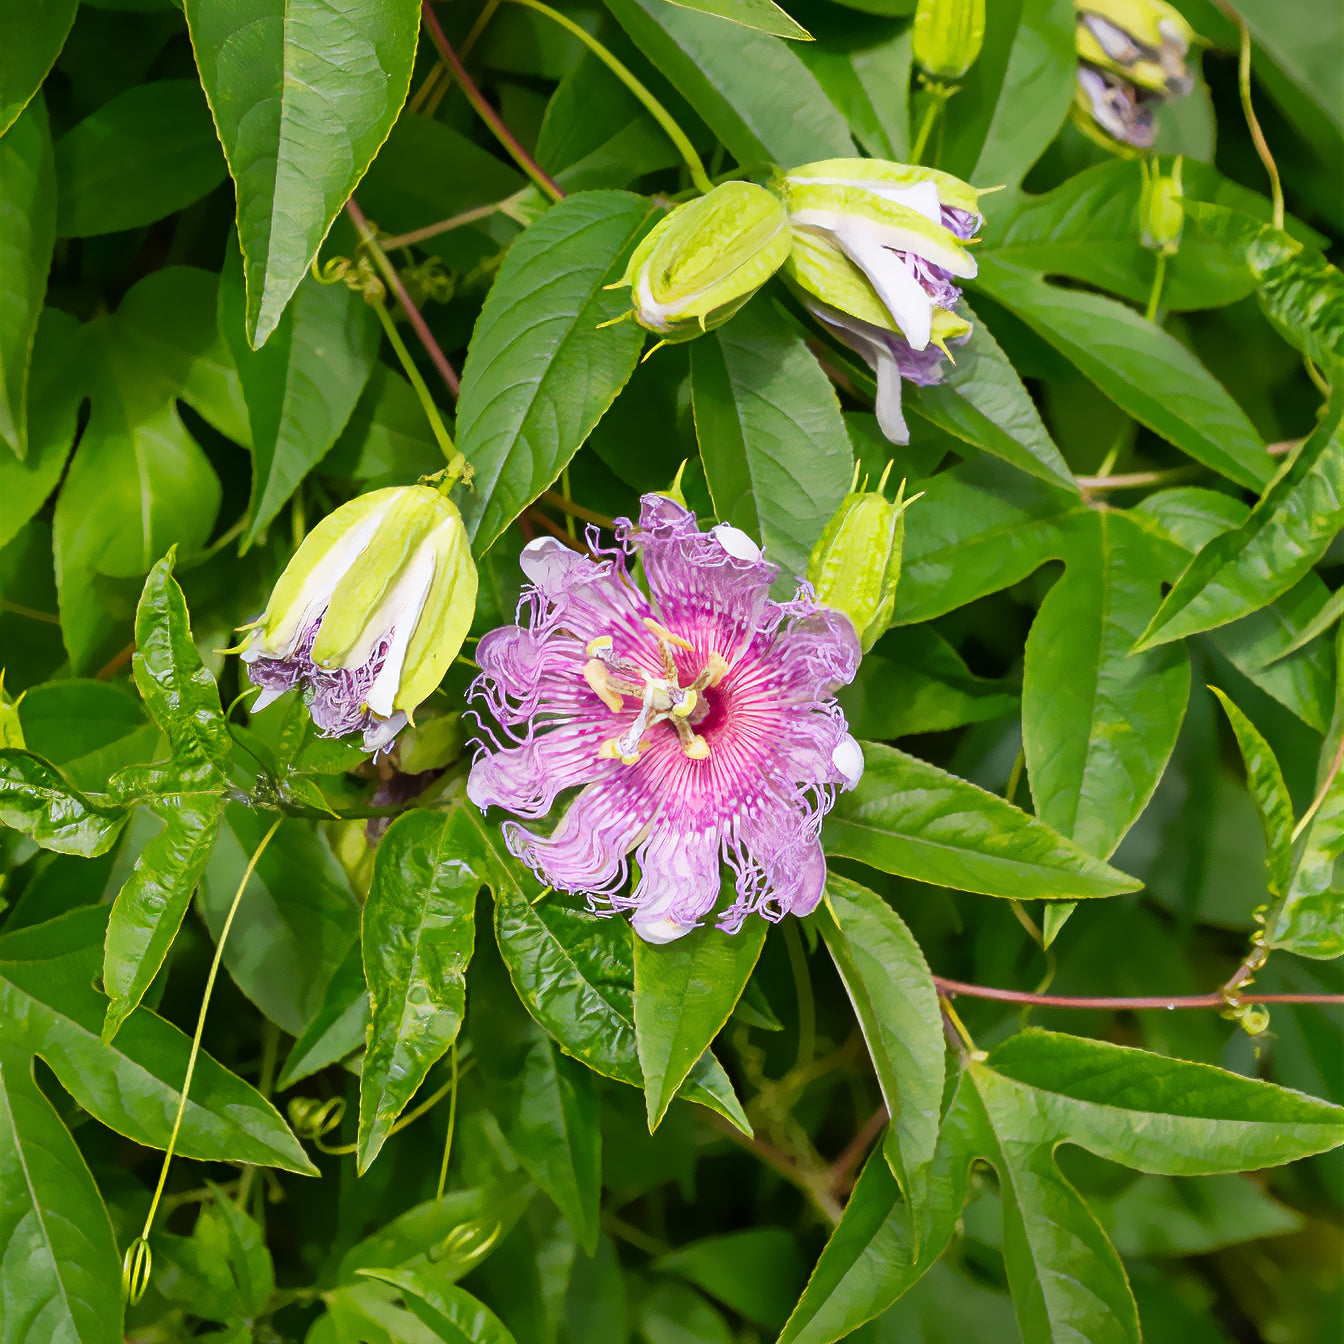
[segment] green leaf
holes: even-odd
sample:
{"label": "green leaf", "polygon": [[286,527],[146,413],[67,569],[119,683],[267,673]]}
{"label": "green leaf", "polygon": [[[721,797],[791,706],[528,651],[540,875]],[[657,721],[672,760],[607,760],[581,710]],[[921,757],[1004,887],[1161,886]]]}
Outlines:
{"label": "green leaf", "polygon": [[824,41],[800,45],[796,51],[831,101],[841,111],[856,142],[868,156],[903,162],[908,156],[910,137],[908,98],[912,60],[912,33],[910,28],[892,30],[894,26],[879,23],[858,25],[843,34],[828,34]]}
{"label": "green leaf", "polygon": [[630,310],[628,294],[602,288],[620,277],[618,265],[651,220],[653,211],[646,200],[623,191],[576,193],[548,211],[513,243],[478,318],[463,373],[457,424],[458,445],[474,469],[474,488],[461,503],[476,555],[486,552],[506,526],[558,477],[629,378],[643,344],[644,332],[631,321],[600,329],[598,325]]}
{"label": "green leaf", "polygon": [[337,8],[317,0],[189,0],[184,8],[200,75],[236,188],[238,231],[246,264],[246,339],[255,349],[269,340],[333,222],[389,133],[408,92],[419,26],[419,7],[414,0],[351,0]]}
{"label": "green leaf", "polygon": [[669,0],[678,7],[724,19],[748,29],[774,35],[780,38],[807,41],[811,41],[811,34],[771,0]]}
{"label": "green leaf", "polygon": [[[55,242],[55,178],[53,154],[44,103],[37,101],[0,140],[0,272],[5,278],[0,294],[0,439],[22,460],[28,452],[28,389],[30,364]],[[9,464],[0,456],[0,472]]]}
{"label": "green leaf", "polygon": [[294,300],[269,330],[274,333],[264,349],[251,350],[244,335],[242,274],[236,251],[231,250],[219,283],[219,327],[236,366],[248,412],[253,460],[253,479],[248,544],[261,537],[304,477],[320,462],[340,436],[374,367],[380,338],[379,323],[367,304],[343,284],[323,285],[310,276],[289,290]]}
{"label": "green leaf", "polygon": [[0,1053],[0,1240],[7,1250],[0,1266],[0,1295],[5,1303],[4,1333],[7,1340],[95,1344],[118,1344],[123,1339],[120,1264],[111,1223],[94,1179],[61,1118],[33,1081],[31,1060],[7,1045]]}
{"label": "green leaf", "polygon": [[1016,583],[1048,561],[1062,557],[1067,546],[1066,524],[1082,510],[1076,497],[1054,489],[990,460],[983,459],[942,472],[918,486],[925,495],[906,511],[901,580],[897,590],[893,623],[902,626],[925,621]]}
{"label": "green leaf", "polygon": [[[517,867],[497,832],[466,811],[477,831],[483,869],[495,899],[495,938],[515,989],[530,1014],[566,1052],[596,1072],[638,1088],[644,1087],[634,1022],[633,934],[624,918],[598,918],[559,893],[541,894],[537,883]],[[692,1069],[679,1095],[717,1111],[747,1133],[751,1129],[723,1070],[708,1050]]]}
{"label": "green leaf", "polygon": [[755,967],[764,943],[766,927],[765,920],[750,920],[733,935],[713,926],[702,927],[667,945],[656,945],[635,939],[633,1015],[650,1132],[658,1127],[677,1091],[728,1020]]}
{"label": "green leaf", "polygon": [[249,1321],[260,1315],[269,1303],[275,1288],[274,1269],[261,1228],[216,1185],[209,1184],[213,1199],[202,1206],[192,1236],[204,1263],[226,1275],[238,1315]]}
{"label": "green leaf", "polygon": [[164,829],[141,850],[131,874],[111,907],[104,958],[103,981],[110,1002],[101,1035],[109,1043],[129,1014],[135,1009],[167,957],[190,902],[191,896],[210,858],[224,808],[223,780],[199,769],[185,778],[183,793],[166,794],[151,804]]}
{"label": "green leaf", "polygon": [[875,893],[832,873],[828,878],[825,906],[831,920],[821,922],[822,932],[858,1018],[892,1123],[884,1150],[917,1224],[922,1218],[925,1188],[938,1137],[945,1059],[942,1022],[936,991],[922,952],[899,916]]}
{"label": "green leaf", "polygon": [[1309,571],[1344,526],[1344,398],[1334,398],[1323,420],[1273,482],[1240,528],[1219,535],[1200,550],[1167,596],[1134,648],[1139,651],[1229,623],[1262,607],[1284,593]]}
{"label": "green leaf", "polygon": [[853,455],[835,391],[803,339],[765,299],[758,299],[724,327],[691,345],[691,379],[696,433],[717,519],[735,525],[759,541],[787,579],[805,573],[813,546],[850,487],[854,469]]}
{"label": "green leaf", "polygon": [[838,694],[852,733],[858,738],[886,741],[917,733],[940,731],[1017,714],[1020,698],[1010,679],[994,680],[973,675],[953,646],[930,626],[904,626],[880,647],[865,655],[854,682]]}
{"label": "green leaf", "polygon": [[1170,1175],[1207,1175],[1276,1166],[1344,1144],[1344,1107],[1215,1067],[1094,1040],[1030,1029],[1012,1037],[991,1052],[985,1065],[970,1065],[977,1087],[992,1110],[1013,1111],[1019,1130],[1043,1145],[1066,1141],[1137,1170]]}
{"label": "green leaf", "polygon": [[987,5],[984,49],[965,76],[957,81],[960,90],[945,113],[946,139],[941,167],[979,185],[1016,185],[1057,134],[1073,99],[1076,81],[1076,13],[1070,0],[1025,0],[1012,4]]}
{"label": "green leaf", "polygon": [[[14,1026],[7,1040],[42,1057],[78,1104],[116,1132],[146,1147],[166,1149],[176,1113],[191,1042],[183,1032],[142,1007],[125,1021],[113,1046],[98,1039],[107,1000],[92,987],[100,971],[107,907],[81,907],[57,919],[8,934],[0,942],[0,1015]],[[204,1052],[200,1053],[178,1141],[179,1155],[200,1160],[251,1163],[303,1174],[317,1174],[299,1144],[270,1102]]]}
{"label": "green leaf", "polygon": [[708,15],[693,13],[660,0],[607,0],[607,7],[652,64],[682,94],[740,165],[763,168],[773,162],[788,166],[826,158],[852,156],[856,151],[844,119],[795,51],[777,37],[757,32],[745,33]]}
{"label": "green leaf", "polygon": [[975,284],[1025,322],[1134,419],[1203,464],[1245,487],[1258,490],[1269,480],[1275,465],[1245,413],[1189,350],[1176,339],[1123,304],[1098,295],[1046,284],[1041,278],[990,255],[982,257]]}
{"label": "green leaf", "polygon": [[292,1047],[276,1080],[276,1091],[283,1091],[310,1075],[345,1058],[364,1046],[370,1015],[370,1007],[359,944],[355,942],[332,975],[316,1011]]}
{"label": "green leaf", "polygon": [[0,66],[0,137],[9,130],[43,82],[59,54],[75,18],[78,0],[33,0],[21,5],[0,7],[0,51],[5,52],[5,61]]}
{"label": "green leaf", "polygon": [[[327,985],[358,938],[359,913],[348,878],[322,832],[300,819],[286,819],[262,854],[246,887],[223,955],[223,965],[244,995],[283,1030],[298,1037],[323,1005]],[[198,909],[216,939],[249,862],[273,818],[241,805],[228,807],[212,856],[201,879],[197,897]]]}
{"label": "green leaf", "polygon": [[135,681],[149,714],[168,737],[174,760],[223,763],[233,747],[224,719],[215,678],[204,665],[194,643],[185,598],[173,575],[174,556],[171,552],[154,566],[146,581],[136,615],[136,650],[132,660]]}
{"label": "green leaf", "polygon": [[796,1237],[784,1228],[762,1227],[718,1236],[705,1237],[658,1258],[653,1265],[659,1272],[678,1275],[752,1322],[770,1331],[778,1331],[786,1318],[804,1277]]}
{"label": "green leaf", "polygon": [[968,341],[956,347],[954,361],[946,370],[941,382],[929,387],[907,386],[910,408],[932,424],[1038,478],[1077,494],[1078,488],[1071,471],[1050,436],[1018,374],[988,329],[963,301],[960,307],[973,325]]}
{"label": "green leaf", "polygon": [[470,837],[461,815],[414,810],[396,820],[378,845],[369,894],[362,915],[361,947],[371,1009],[360,1087],[358,1170],[362,1174],[378,1154],[395,1121],[434,1065],[456,1040],[465,1012],[465,973],[473,951],[475,900],[482,880],[460,856]]}
{"label": "green leaf", "polygon": [[406,1305],[419,1320],[432,1329],[445,1344],[514,1344],[514,1337],[490,1309],[456,1285],[442,1283],[437,1276],[412,1269],[377,1269],[364,1272],[401,1290]]}
{"label": "green leaf", "polygon": [[1189,658],[1181,646],[1131,657],[1133,640],[1159,605],[1164,570],[1146,533],[1121,512],[1089,511],[1074,522],[1065,573],[1042,602],[1026,644],[1023,692],[1023,744],[1036,816],[1098,858],[1108,858],[1150,800],[1175,745],[1190,691]]}
{"label": "green leaf", "polygon": [[735,1334],[721,1314],[697,1292],[688,1285],[671,1280],[664,1280],[656,1284],[637,1306],[638,1337],[650,1344],[685,1344],[693,1340],[697,1344],[733,1344]]}
{"label": "green leaf", "polygon": [[58,189],[56,230],[60,237],[85,237],[141,227],[182,209],[209,193],[224,180],[225,167],[197,80],[164,80],[135,85],[113,98],[62,136],[54,148]]}
{"label": "green leaf", "polygon": [[1075,899],[1113,895],[1138,889],[1139,883],[1096,859],[1072,841],[1002,799],[914,757],[890,747],[865,744],[866,770],[857,788],[839,798],[825,825],[823,838],[828,853],[858,860],[876,868],[931,884],[1015,899]]}
{"label": "green leaf", "polygon": [[1292,867],[1292,834],[1294,826],[1294,809],[1278,761],[1268,742],[1244,713],[1218,687],[1210,687],[1224,709],[1232,726],[1246,770],[1247,786],[1256,804],[1265,838],[1268,887],[1274,895],[1287,893]]}
{"label": "green leaf", "polygon": [[107,852],[116,840],[126,820],[127,808],[95,801],[72,787],[52,765],[27,751],[0,748],[0,822],[53,851],[91,857]]}
{"label": "green leaf", "polygon": [[[27,453],[22,460],[8,453],[0,454],[0,496],[6,504],[0,523],[0,549],[7,545],[41,509],[57,488],[75,441],[78,413],[83,391],[78,359],[83,345],[83,333],[78,323],[58,309],[48,308],[41,313],[32,350],[31,371],[25,373],[24,388]],[[4,155],[8,138],[0,144],[0,160]],[[9,367],[0,353],[0,366]]]}
{"label": "green leaf", "polygon": [[[1337,696],[1332,721],[1321,752],[1314,804],[1317,809],[1305,828],[1285,900],[1266,930],[1266,942],[1312,958],[1329,959],[1344,954],[1344,701]],[[1344,685],[1344,632],[1336,637],[1336,685]]]}
{"label": "green leaf", "polygon": [[[1149,299],[1155,264],[1155,254],[1142,246],[1139,213],[1143,177],[1137,160],[1112,160],[1078,172],[1047,193],[1019,197],[1011,209],[989,207],[984,232],[986,253],[1013,266],[1041,274],[1072,278],[1143,305]],[[1185,228],[1178,251],[1168,258],[1161,298],[1163,309],[1178,311],[1226,306],[1252,292],[1253,279],[1242,265],[1202,229]],[[1208,165],[1186,158],[1181,166],[1186,210],[1193,216],[1206,209],[1270,214],[1267,200],[1227,180]],[[1298,235],[1316,238],[1314,232],[1294,222]],[[1161,159],[1163,171],[1170,172],[1172,160]],[[1221,202],[1217,207],[1204,207],[1206,201]]]}

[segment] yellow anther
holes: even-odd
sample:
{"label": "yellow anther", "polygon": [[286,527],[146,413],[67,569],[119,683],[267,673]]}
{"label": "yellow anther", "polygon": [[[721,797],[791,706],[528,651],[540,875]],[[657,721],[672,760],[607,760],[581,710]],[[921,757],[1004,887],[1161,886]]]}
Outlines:
{"label": "yellow anther", "polygon": [[710,747],[704,738],[699,736],[693,736],[690,741],[684,744],[683,749],[685,755],[689,758],[695,760],[702,760],[708,758],[710,754]]}
{"label": "yellow anther", "polygon": [[697,706],[699,697],[697,691],[692,687],[686,689],[683,700],[679,703],[672,706],[670,712],[673,717],[679,719],[687,719]]}
{"label": "yellow anther", "polygon": [[729,666],[726,660],[716,652],[711,652],[708,657],[702,675],[707,677],[706,686],[711,687],[718,685],[729,670]]}
{"label": "yellow anther", "polygon": [[606,759],[616,759],[627,765],[633,765],[637,763],[642,753],[647,747],[647,743],[640,741],[633,754],[625,754],[620,748],[618,739],[610,739],[602,743],[598,750],[599,757]]}
{"label": "yellow anther", "polygon": [[610,650],[614,644],[611,635],[604,635],[593,638],[586,646],[585,651],[591,657],[602,651]]}
{"label": "yellow anther", "polygon": [[612,712],[619,712],[623,706],[623,699],[620,693],[612,687],[607,669],[598,659],[592,658],[585,664],[582,674],[586,682],[594,692]]}
{"label": "yellow anther", "polygon": [[684,650],[693,650],[693,644],[681,637],[674,635],[653,618],[645,617],[642,622],[656,637]]}

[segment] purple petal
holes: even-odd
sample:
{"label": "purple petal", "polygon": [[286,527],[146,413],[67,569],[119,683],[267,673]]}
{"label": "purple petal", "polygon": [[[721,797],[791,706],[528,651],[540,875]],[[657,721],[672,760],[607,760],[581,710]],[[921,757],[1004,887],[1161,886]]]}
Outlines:
{"label": "purple petal", "polygon": [[483,811],[496,805],[522,816],[533,818],[545,815],[563,790],[610,777],[619,766],[616,761],[598,756],[600,745],[623,727],[607,714],[606,721],[572,721],[529,737],[519,745],[482,754],[473,765],[467,781],[467,796]]}
{"label": "purple petal", "polygon": [[656,822],[652,832],[636,852],[641,878],[629,898],[633,908],[632,927],[645,941],[663,943],[688,933],[716,903],[720,890],[719,868],[721,844],[718,831],[688,830]]}

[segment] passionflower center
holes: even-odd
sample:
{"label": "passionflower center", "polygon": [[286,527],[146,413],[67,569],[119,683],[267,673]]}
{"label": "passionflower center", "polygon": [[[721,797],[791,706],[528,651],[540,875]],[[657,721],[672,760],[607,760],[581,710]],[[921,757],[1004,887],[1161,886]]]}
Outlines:
{"label": "passionflower center", "polygon": [[639,705],[634,718],[623,732],[601,744],[599,755],[633,765],[652,742],[651,731],[658,725],[667,722],[676,733],[684,753],[691,759],[706,759],[710,753],[709,742],[695,732],[695,725],[702,721],[709,709],[706,691],[720,683],[729,666],[721,655],[712,651],[693,680],[683,686],[672,648],[690,651],[695,647],[651,618],[643,618],[658,652],[663,675],[652,674],[630,659],[616,655],[612,635],[596,636],[585,648],[587,658],[582,671],[583,679],[614,714],[624,712],[628,698]]}

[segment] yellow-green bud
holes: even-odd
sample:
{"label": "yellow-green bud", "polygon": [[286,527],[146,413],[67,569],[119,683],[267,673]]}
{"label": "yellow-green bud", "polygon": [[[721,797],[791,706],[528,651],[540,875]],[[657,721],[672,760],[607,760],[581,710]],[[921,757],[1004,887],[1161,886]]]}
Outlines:
{"label": "yellow-green bud", "polygon": [[876,491],[852,491],[841,503],[812,552],[806,575],[817,601],[850,617],[865,653],[888,628],[894,608],[895,595],[900,573],[905,509],[919,497],[904,498],[904,482],[894,503],[882,493],[888,476],[885,472]]}
{"label": "yellow-green bud", "polygon": [[928,75],[943,79],[960,79],[980,55],[985,31],[985,0],[919,0],[915,13],[913,31],[913,58]]}
{"label": "yellow-green bud", "polygon": [[789,252],[790,233],[786,209],[778,197],[763,187],[745,182],[730,182],[674,209],[638,244],[621,283],[631,285],[634,315],[639,324],[673,342],[689,339],[728,321],[782,265]]}
{"label": "yellow-green bud", "polygon": [[1155,162],[1148,160],[1142,161],[1143,183],[1140,201],[1140,239],[1145,248],[1170,256],[1178,251],[1184,221],[1183,194],[1181,178],[1182,156],[1175,158],[1171,175],[1163,175]]}
{"label": "yellow-green bud", "polygon": [[253,680],[267,689],[261,704],[276,695],[284,674],[275,665],[292,667],[291,684],[306,684],[326,673],[363,671],[371,679],[357,708],[383,720],[410,714],[436,688],[468,632],[475,609],[477,574],[465,528],[457,508],[434,488],[421,484],[372,491],[344,505],[313,527],[283,573],[241,656],[253,666]]}
{"label": "yellow-green bud", "polygon": [[1074,0],[1079,16],[1076,37],[1077,54],[1081,60],[1120,76],[1132,84],[1155,93],[1178,96],[1189,93],[1193,83],[1185,62],[1187,51],[1198,37],[1180,12],[1162,0]]}

